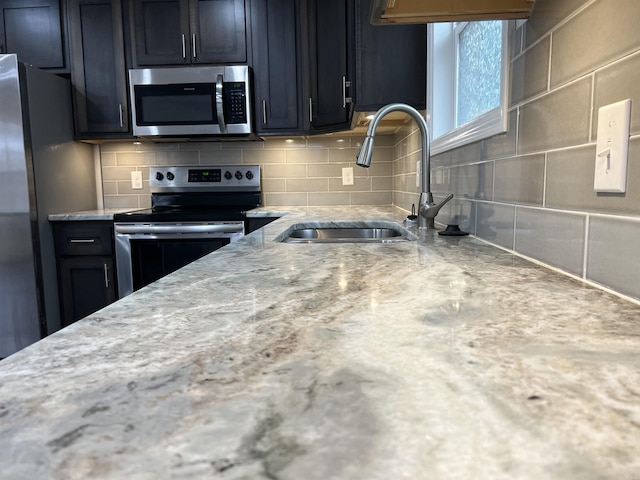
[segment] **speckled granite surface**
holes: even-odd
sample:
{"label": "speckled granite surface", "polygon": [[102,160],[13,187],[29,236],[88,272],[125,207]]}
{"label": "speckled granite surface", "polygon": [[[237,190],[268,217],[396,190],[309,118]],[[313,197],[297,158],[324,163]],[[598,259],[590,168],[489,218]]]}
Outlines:
{"label": "speckled granite surface", "polygon": [[101,220],[113,220],[113,214],[129,212],[135,210],[134,208],[109,208],[105,209],[101,209],[64,213],[48,215],[48,221],[78,221]]}
{"label": "speckled granite surface", "polygon": [[0,362],[0,470],[5,478],[108,479],[208,478],[241,479],[640,479],[640,307],[467,237],[449,239],[423,231],[418,241],[389,244],[281,244],[272,240],[295,222],[367,219],[400,221],[405,213],[389,209],[310,209],[297,211]]}

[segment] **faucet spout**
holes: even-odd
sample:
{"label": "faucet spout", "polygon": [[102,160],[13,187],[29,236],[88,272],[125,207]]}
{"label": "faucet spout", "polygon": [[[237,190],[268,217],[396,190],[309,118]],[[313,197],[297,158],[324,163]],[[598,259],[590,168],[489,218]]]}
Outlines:
{"label": "faucet spout", "polygon": [[375,131],[381,119],[390,112],[398,111],[406,113],[416,121],[420,131],[422,148],[421,167],[421,193],[418,212],[419,220],[419,228],[435,228],[435,217],[443,205],[453,198],[453,193],[438,204],[434,204],[433,197],[430,188],[430,143],[428,126],[424,117],[414,108],[408,105],[400,103],[393,103],[385,106],[378,110],[369,124],[365,138],[356,159],[356,164],[366,168],[370,166],[374,142]]}

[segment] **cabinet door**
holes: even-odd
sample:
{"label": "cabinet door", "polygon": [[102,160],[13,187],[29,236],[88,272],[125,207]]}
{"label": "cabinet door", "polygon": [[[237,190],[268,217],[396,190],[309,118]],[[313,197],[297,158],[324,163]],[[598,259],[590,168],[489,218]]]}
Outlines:
{"label": "cabinet door", "polygon": [[96,311],[117,300],[115,268],[113,258],[109,256],[96,257],[92,256],[60,257],[59,262],[60,288],[62,301],[62,324],[65,326]]}
{"label": "cabinet door", "polygon": [[299,55],[298,13],[296,0],[252,0],[251,6],[252,16],[252,41],[255,101],[256,107],[256,128],[259,133],[295,133],[303,130],[300,102],[302,96],[300,87],[301,83]]}
{"label": "cabinet door", "polygon": [[189,28],[189,5],[188,0],[133,0],[133,19],[131,23],[134,30],[135,44],[135,56],[134,63],[139,66],[154,65],[172,65],[191,63],[191,39]]}
{"label": "cabinet door", "polygon": [[247,59],[245,9],[244,0],[190,0],[190,50],[193,63],[246,63]]}
{"label": "cabinet door", "polygon": [[0,53],[17,53],[19,61],[41,68],[54,68],[61,69],[65,67],[62,34],[62,27],[59,0],[1,0],[2,14],[0,25]]}
{"label": "cabinet door", "polygon": [[424,109],[426,105],[426,48],[427,36],[426,25],[396,25],[374,26],[370,25],[370,16],[372,0],[356,0],[356,42],[355,103],[359,110],[376,110],[387,104],[399,102],[408,104],[418,109]]}
{"label": "cabinet door", "polygon": [[74,87],[74,109],[77,135],[92,134],[92,138],[97,138],[95,134],[124,133],[129,131],[126,84],[126,75],[124,55],[121,0],[69,0],[68,7],[71,57],[72,57],[71,79]]}
{"label": "cabinet door", "polygon": [[353,32],[351,2],[342,0],[311,0],[309,31],[311,86],[310,116],[312,133],[327,130],[349,129],[353,105],[349,97],[351,91],[349,66]]}

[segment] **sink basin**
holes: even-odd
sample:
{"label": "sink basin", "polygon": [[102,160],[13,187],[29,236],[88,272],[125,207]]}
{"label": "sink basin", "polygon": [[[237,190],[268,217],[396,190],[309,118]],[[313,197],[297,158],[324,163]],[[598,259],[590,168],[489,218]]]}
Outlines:
{"label": "sink basin", "polygon": [[391,222],[376,222],[377,226],[371,226],[349,225],[337,223],[326,225],[295,225],[279,236],[276,240],[287,243],[392,243],[416,240],[416,237],[405,229]]}

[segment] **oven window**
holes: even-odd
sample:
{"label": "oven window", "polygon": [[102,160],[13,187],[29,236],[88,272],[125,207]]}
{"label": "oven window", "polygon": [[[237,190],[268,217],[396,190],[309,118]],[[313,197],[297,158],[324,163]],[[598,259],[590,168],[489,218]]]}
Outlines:
{"label": "oven window", "polygon": [[144,126],[217,124],[218,122],[215,104],[215,84],[181,84],[179,85],[156,85],[142,86],[138,85],[134,86],[136,101],[136,119],[137,125]]}
{"label": "oven window", "polygon": [[133,289],[137,290],[182,267],[228,244],[231,240],[227,238],[215,238],[211,239],[167,239],[145,240],[131,239],[131,253],[133,284]]}

